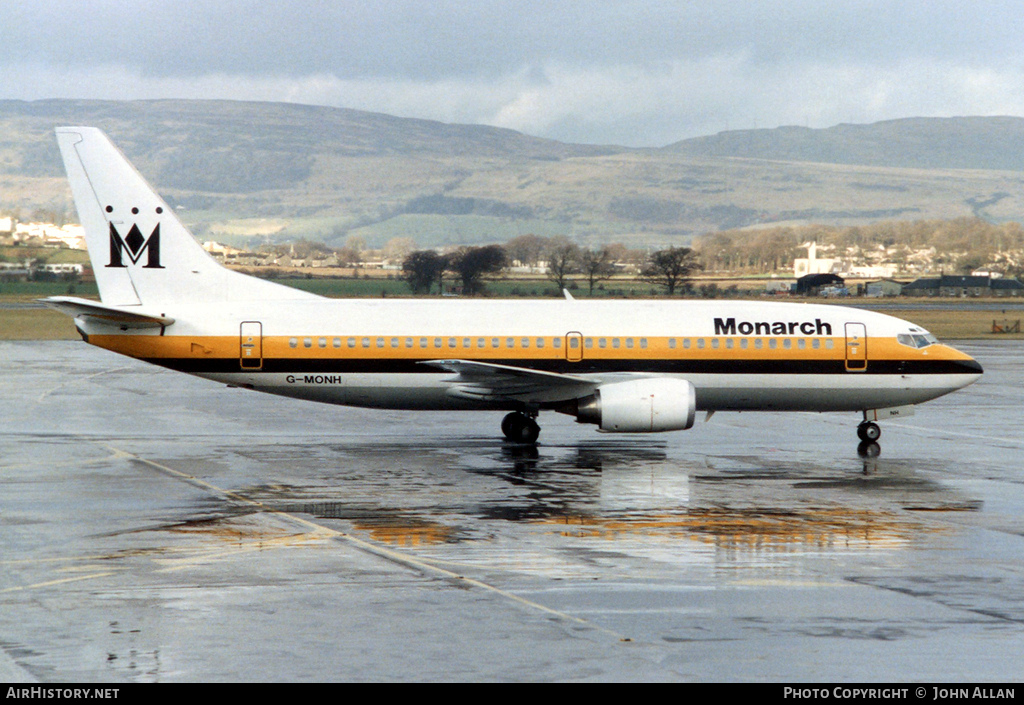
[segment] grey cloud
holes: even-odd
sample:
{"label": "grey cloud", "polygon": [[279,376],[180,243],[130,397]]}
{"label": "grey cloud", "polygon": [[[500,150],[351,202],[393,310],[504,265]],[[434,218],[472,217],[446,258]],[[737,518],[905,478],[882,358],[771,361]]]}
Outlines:
{"label": "grey cloud", "polygon": [[1020,75],[1024,66],[1024,17],[1015,2],[965,2],[961,0],[762,0],[641,1],[435,0],[260,2],[252,0],[45,0],[37,3],[0,3],[0,24],[8,33],[0,48],[0,98],[88,97],[121,99],[163,97],[227,98],[311,102],[450,121],[496,124],[563,140],[653,145],[728,128],[768,127],[789,123],[822,127],[842,121],[867,121],[920,114],[975,114],[1024,110]]}

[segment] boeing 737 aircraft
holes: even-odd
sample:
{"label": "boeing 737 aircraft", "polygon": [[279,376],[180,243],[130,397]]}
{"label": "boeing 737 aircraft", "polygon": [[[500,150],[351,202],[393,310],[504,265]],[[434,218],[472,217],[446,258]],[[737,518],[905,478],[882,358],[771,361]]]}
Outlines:
{"label": "boeing 737 aircraft", "polygon": [[128,356],[237,387],[328,403],[395,409],[508,411],[500,427],[508,440],[536,443],[540,429],[536,419],[543,409],[570,414],[607,432],[652,432],[690,429],[698,411],[860,411],[859,437],[867,443],[879,438],[878,419],[909,414],[913,406],[969,385],[983,374],[980,364],[911,323],[882,314],[839,306],[745,301],[670,301],[340,300],[324,298],[228,270],[211,258],[150,186],[102,132],[92,127],[58,127],[57,137],[98,284],[101,302],[69,297],[50,297],[45,303],[72,316],[85,342]]}

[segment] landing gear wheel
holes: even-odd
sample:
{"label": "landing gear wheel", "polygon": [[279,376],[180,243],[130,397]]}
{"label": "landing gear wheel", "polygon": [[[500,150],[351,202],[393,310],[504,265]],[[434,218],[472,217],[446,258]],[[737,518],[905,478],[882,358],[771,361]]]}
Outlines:
{"label": "landing gear wheel", "polygon": [[881,437],[881,429],[876,423],[870,422],[863,422],[858,426],[857,433],[861,441],[868,442],[875,442]]}
{"label": "landing gear wheel", "polygon": [[501,431],[506,438],[511,438],[512,429],[517,417],[521,415],[517,412],[507,414],[502,420],[501,425]]}
{"label": "landing gear wheel", "polygon": [[532,417],[520,412],[514,412],[505,416],[501,424],[501,428],[503,433],[508,440],[516,443],[533,444],[537,441],[540,431],[540,427]]}

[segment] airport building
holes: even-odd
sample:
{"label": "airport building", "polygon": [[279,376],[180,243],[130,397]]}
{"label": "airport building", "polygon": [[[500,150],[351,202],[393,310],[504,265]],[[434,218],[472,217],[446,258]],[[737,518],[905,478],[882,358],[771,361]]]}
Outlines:
{"label": "airport building", "polygon": [[1024,296],[1024,284],[1014,278],[994,278],[990,276],[956,275],[944,275],[939,277],[919,279],[902,287],[902,294],[906,296],[953,297],[1017,297]]}

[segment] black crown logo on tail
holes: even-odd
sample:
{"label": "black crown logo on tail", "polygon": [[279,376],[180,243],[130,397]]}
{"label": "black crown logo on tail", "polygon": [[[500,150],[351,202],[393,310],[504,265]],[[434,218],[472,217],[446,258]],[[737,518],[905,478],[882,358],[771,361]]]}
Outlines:
{"label": "black crown logo on tail", "polygon": [[127,254],[128,258],[132,264],[138,264],[145,252],[148,256],[144,268],[164,268],[160,263],[160,226],[158,222],[148,239],[143,236],[137,225],[133,224],[126,237],[122,239],[112,222],[110,225],[110,263],[105,267],[127,268],[122,255]]}

